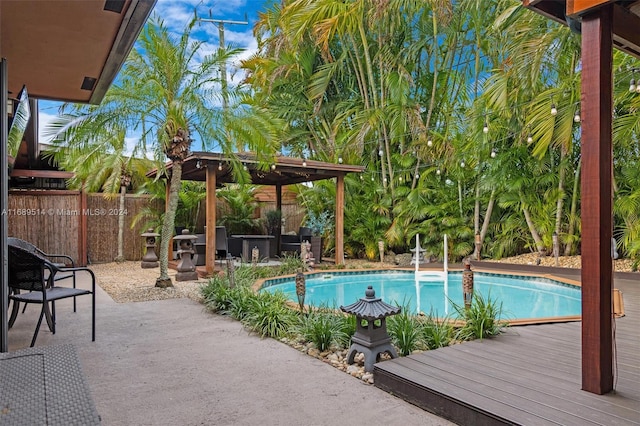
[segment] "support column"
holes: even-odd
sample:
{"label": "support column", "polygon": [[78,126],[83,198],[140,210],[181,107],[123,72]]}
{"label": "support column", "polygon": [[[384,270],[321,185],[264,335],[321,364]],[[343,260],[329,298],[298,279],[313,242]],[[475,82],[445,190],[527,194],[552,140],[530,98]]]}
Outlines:
{"label": "support column", "polygon": [[335,229],[335,265],[342,265],[345,263],[344,256],[344,175],[337,176],[336,185]]}
{"label": "support column", "polygon": [[584,118],[582,126],[582,158],[581,205],[582,239],[581,245],[582,271],[582,389],[597,394],[605,394],[613,389],[612,262],[611,255],[612,233],[612,80],[612,27],[613,5],[608,5],[584,16],[582,22],[582,113]]}
{"label": "support column", "polygon": [[215,268],[216,244],[216,172],[214,167],[210,167],[207,164],[206,171],[206,255],[206,271],[207,275],[213,275]]}
{"label": "support column", "polygon": [[[282,215],[282,185],[277,183],[275,187],[276,193],[276,208]],[[276,255],[280,256],[282,252],[281,247],[281,222],[277,228],[275,233]]]}
{"label": "support column", "polygon": [[[7,105],[8,99],[8,92],[7,61],[3,57],[0,62],[0,181],[3,183],[0,186],[0,211],[4,212],[8,207],[8,163],[7,159],[8,117]],[[0,352],[8,352],[8,252],[7,239],[8,229],[7,214],[0,214]]]}

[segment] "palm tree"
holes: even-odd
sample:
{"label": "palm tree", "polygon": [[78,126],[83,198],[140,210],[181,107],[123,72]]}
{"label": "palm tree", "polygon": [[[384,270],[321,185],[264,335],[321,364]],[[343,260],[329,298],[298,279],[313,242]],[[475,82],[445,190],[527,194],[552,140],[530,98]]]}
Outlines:
{"label": "palm tree", "polygon": [[[119,193],[119,212],[125,211],[125,197],[127,190],[130,186],[137,187],[146,180],[145,174],[152,167],[153,162],[145,158],[136,158],[126,152],[125,130],[105,127],[87,132],[87,128],[80,126],[73,127],[74,120],[78,117],[62,116],[54,120],[44,134],[63,136],[53,139],[51,148],[45,153],[45,157],[49,157],[63,169],[74,173],[73,177],[67,181],[68,188],[89,192],[95,192],[102,191],[107,199]],[[118,238],[116,262],[124,262],[124,236],[125,214],[118,214]],[[63,133],[60,129],[67,129]]]}
{"label": "palm tree", "polygon": [[108,126],[132,129],[141,135],[135,145],[140,153],[152,148],[158,165],[164,171],[163,163],[167,157],[171,162],[169,193],[161,234],[160,256],[160,274],[155,285],[161,287],[171,286],[172,282],[168,275],[168,248],[173,232],[182,172],[182,163],[189,155],[192,142],[192,132],[198,134],[203,142],[218,141],[224,151],[231,151],[231,143],[221,130],[222,115],[216,107],[215,99],[219,96],[217,72],[221,61],[226,61],[239,50],[235,49],[219,50],[210,55],[206,55],[204,43],[191,39],[191,32],[196,22],[195,18],[190,21],[182,33],[177,37],[172,34],[160,19],[155,18],[146,25],[129,57],[125,63],[117,81],[107,92],[101,105],[93,106],[68,105],[65,107],[80,117],[74,124],[85,129],[87,133]]}

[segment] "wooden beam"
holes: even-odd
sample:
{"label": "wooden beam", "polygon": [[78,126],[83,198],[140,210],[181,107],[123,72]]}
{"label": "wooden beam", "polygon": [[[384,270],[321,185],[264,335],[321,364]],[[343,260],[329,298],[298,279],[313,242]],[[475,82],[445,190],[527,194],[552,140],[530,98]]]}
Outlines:
{"label": "wooden beam", "polygon": [[75,173],[65,171],[51,170],[39,170],[17,169],[13,169],[11,173],[11,177],[23,177],[46,178],[52,178],[69,179],[73,177]]}
{"label": "wooden beam", "polygon": [[614,41],[618,47],[628,53],[640,58],[640,17],[632,13],[627,9],[616,4],[617,5],[613,5],[613,21]]}
{"label": "wooden beam", "polygon": [[584,16],[582,24],[582,113],[584,118],[582,126],[582,160],[581,205],[582,239],[581,245],[582,269],[582,389],[597,394],[609,393],[613,388],[613,376],[612,299],[612,262],[611,255],[612,233],[612,152],[613,62],[613,6],[609,5]]}
{"label": "wooden beam", "polygon": [[566,0],[566,16],[572,16],[581,15],[599,7],[614,3],[615,0]]}
{"label": "wooden beam", "polygon": [[210,167],[206,167],[206,237],[206,255],[205,266],[207,275],[213,275],[215,268],[216,244],[216,171],[212,164]]}
{"label": "wooden beam", "polygon": [[335,218],[335,265],[342,265],[345,263],[344,256],[344,176],[337,176],[336,183],[336,195]]}

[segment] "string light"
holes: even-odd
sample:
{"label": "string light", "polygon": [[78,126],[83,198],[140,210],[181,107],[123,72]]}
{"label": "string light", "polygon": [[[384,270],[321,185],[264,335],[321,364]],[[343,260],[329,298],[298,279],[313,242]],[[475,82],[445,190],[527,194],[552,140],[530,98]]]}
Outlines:
{"label": "string light", "polygon": [[441,174],[441,170],[439,168],[436,170],[436,174],[439,175]]}
{"label": "string light", "polygon": [[483,133],[487,134],[489,130],[488,126],[488,122],[486,120],[484,123],[483,129]]}
{"label": "string light", "polygon": [[465,160],[461,161],[460,166],[462,168],[466,167],[465,166],[465,162],[463,161]]}
{"label": "string light", "polygon": [[531,144],[533,142],[533,138],[531,134],[532,133],[529,133],[527,139],[527,143]]}
{"label": "string light", "polygon": [[343,163],[343,159],[340,155],[338,158],[338,163],[341,164]]}
{"label": "string light", "polygon": [[433,142],[430,136],[429,139],[427,141],[427,145],[428,147],[432,147],[433,146]]}
{"label": "string light", "polygon": [[557,108],[556,107],[555,103],[552,103],[550,112],[552,116],[556,116],[558,112]]}
{"label": "string light", "polygon": [[302,163],[302,167],[307,167],[307,164],[306,159],[303,158]]}
{"label": "string light", "polygon": [[380,148],[378,152],[378,154],[381,158],[383,155],[383,150]]}
{"label": "string light", "polygon": [[276,165],[274,164],[271,165],[271,170],[275,170],[276,169]]}
{"label": "string light", "polygon": [[219,162],[218,165],[218,170],[221,171],[222,171],[223,167],[221,162]]}
{"label": "string light", "polygon": [[490,154],[491,158],[495,158],[496,157],[496,153],[495,149],[492,149]]}
{"label": "string light", "polygon": [[581,120],[581,118],[579,110],[577,110],[574,116],[574,121],[575,123],[579,123]]}

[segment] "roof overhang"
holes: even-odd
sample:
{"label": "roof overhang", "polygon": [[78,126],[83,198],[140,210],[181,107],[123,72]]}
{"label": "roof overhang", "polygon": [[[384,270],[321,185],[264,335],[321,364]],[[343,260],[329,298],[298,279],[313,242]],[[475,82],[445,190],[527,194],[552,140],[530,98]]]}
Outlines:
{"label": "roof overhang", "polygon": [[640,13],[640,0],[522,0],[523,6],[547,17],[557,22],[567,25],[568,21],[579,22],[584,15],[604,6],[613,4],[613,38],[614,46],[624,52],[640,59]]}
{"label": "roof overhang", "polygon": [[[183,162],[182,173],[182,180],[206,181],[207,168],[215,170],[217,185],[236,182],[231,164],[239,162],[245,165],[250,176],[252,184],[265,185],[289,185],[344,176],[348,173],[360,173],[364,170],[363,166],[330,163],[282,156],[276,156],[273,163],[269,164],[259,161],[254,154],[248,153],[237,154],[233,157],[218,153],[204,152],[194,152]],[[158,170],[153,170],[146,175],[153,178],[158,175]],[[167,173],[171,173],[172,163],[167,163]]]}
{"label": "roof overhang", "polygon": [[129,53],[152,10],[157,0],[92,0],[88,1],[68,0],[45,1],[38,0],[0,1],[0,55],[8,60],[8,86],[11,96],[16,96],[23,85],[27,86],[29,96],[44,99],[96,104],[100,103]]}

